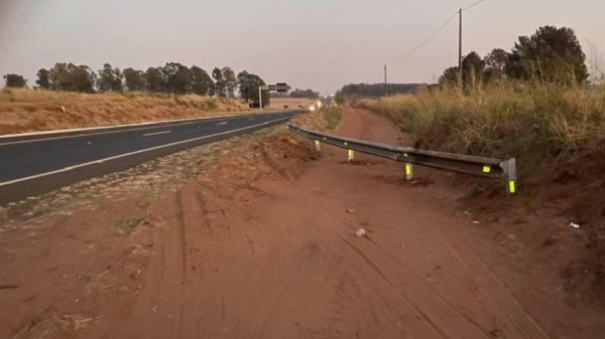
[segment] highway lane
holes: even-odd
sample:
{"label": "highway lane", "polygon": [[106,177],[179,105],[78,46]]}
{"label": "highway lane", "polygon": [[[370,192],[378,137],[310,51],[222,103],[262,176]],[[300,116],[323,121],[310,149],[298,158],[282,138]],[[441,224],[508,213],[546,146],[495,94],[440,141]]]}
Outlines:
{"label": "highway lane", "polygon": [[13,142],[9,139],[0,140],[0,184],[67,168],[81,164],[130,153],[169,144],[261,124],[279,119],[293,116],[296,112],[277,112],[279,113],[249,115],[217,119],[200,120],[148,126],[143,128],[133,128],[112,130],[108,131],[98,130],[87,131],[87,134],[63,135],[56,137],[52,135],[44,135],[41,140],[26,140]]}

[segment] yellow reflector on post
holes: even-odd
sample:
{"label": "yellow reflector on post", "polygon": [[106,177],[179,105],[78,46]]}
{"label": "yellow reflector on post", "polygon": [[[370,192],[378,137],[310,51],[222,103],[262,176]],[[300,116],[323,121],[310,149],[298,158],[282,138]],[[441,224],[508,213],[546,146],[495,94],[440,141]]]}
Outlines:
{"label": "yellow reflector on post", "polygon": [[350,149],[348,151],[348,160],[349,162],[353,160],[354,160],[354,151]]}
{"label": "yellow reflector on post", "polygon": [[490,173],[491,171],[491,167],[487,165],[486,164],[483,168],[483,172],[486,173]]}
{"label": "yellow reflector on post", "polygon": [[516,191],[516,186],[515,181],[510,181],[509,184],[509,193],[514,194]]}
{"label": "yellow reflector on post", "polygon": [[405,164],[406,180],[412,180],[413,178],[413,165],[408,163]]}

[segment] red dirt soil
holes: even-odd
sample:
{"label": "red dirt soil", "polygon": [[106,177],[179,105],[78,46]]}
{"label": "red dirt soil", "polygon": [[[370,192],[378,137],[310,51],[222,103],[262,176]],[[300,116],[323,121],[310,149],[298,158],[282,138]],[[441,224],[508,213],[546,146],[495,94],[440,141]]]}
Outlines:
{"label": "red dirt soil", "polygon": [[[59,218],[42,230],[14,230],[0,236],[0,279],[22,282],[20,288],[0,290],[0,338],[38,338],[46,331],[46,338],[402,338],[601,338],[605,330],[605,315],[582,305],[566,303],[559,276],[523,256],[508,255],[521,244],[511,233],[501,239],[455,208],[456,193],[433,183],[434,172],[418,169],[418,185],[402,185],[398,179],[403,175],[402,165],[356,154],[358,167],[342,163],[346,151],[326,146],[317,162],[309,141],[283,134],[246,146],[223,157],[221,169],[188,184],[160,200],[148,202],[144,198],[121,202]],[[345,110],[338,134],[385,143],[398,143],[398,135],[386,120],[363,110]],[[360,227],[368,232],[366,237],[355,236]]]}

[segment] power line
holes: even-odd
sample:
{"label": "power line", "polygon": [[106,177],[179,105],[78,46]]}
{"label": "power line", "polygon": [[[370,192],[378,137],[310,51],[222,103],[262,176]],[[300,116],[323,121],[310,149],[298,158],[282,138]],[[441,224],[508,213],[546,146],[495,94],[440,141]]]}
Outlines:
{"label": "power line", "polygon": [[[418,45],[409,52],[402,57],[388,64],[390,66],[398,63],[405,60],[412,55],[421,48],[423,47],[435,37],[439,33],[452,21],[460,14],[460,12],[456,12],[447,20],[434,32],[425,40]],[[465,11],[480,4],[487,0],[479,0],[463,8],[462,7],[461,11]],[[382,71],[378,72],[369,79],[373,79],[381,75]]]}
{"label": "power line", "polygon": [[390,63],[389,65],[392,65],[400,62],[404,60],[410,56],[429,42],[442,30],[453,20],[458,16],[457,12],[445,22],[434,32],[425,40],[420,44],[414,48],[412,50],[402,57]]}
{"label": "power line", "polygon": [[462,8],[462,11],[465,11],[475,6],[476,6],[485,1],[486,0],[479,0],[474,3],[466,7]]}

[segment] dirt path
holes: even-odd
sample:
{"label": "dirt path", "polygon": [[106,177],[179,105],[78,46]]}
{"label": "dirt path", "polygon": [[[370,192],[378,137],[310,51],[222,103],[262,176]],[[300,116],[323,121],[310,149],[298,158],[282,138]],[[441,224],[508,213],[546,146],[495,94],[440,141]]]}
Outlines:
{"label": "dirt path", "polygon": [[[170,338],[433,338],[453,339],[496,338],[599,338],[599,318],[556,308],[563,305],[562,301],[545,302],[543,294],[519,293],[520,286],[508,286],[515,278],[501,264],[502,258],[493,252],[492,239],[475,234],[477,226],[451,209],[452,193],[421,180],[414,183],[399,182],[404,168],[399,164],[358,154],[353,164],[345,163],[345,150],[325,146],[321,157],[297,179],[284,168],[293,160],[286,155],[265,159],[281,176],[254,175],[252,179],[245,177],[251,171],[243,167],[231,172],[230,180],[223,181],[220,173],[209,179],[194,181],[146,207],[156,229],[116,240],[99,233],[99,225],[110,224],[108,215],[123,216],[142,206],[134,202],[104,208],[103,214],[78,214],[69,220],[70,232],[57,228],[52,242],[60,245],[72,238],[82,239],[82,257],[96,248],[114,248],[114,242],[143,244],[130,246],[127,255],[91,255],[91,272],[96,266],[114,279],[105,285],[124,286],[100,294],[78,288],[77,284],[64,286],[51,280],[41,290],[58,294],[54,301],[66,312],[84,314],[91,311],[82,304],[94,305],[94,325],[78,327],[72,319],[59,318],[59,324],[70,323],[69,338],[165,339]],[[398,143],[398,135],[383,118],[361,110],[345,110],[338,134],[381,142]],[[52,271],[59,279],[65,262],[74,261],[72,244],[70,250],[54,251],[48,247],[36,260],[51,254]],[[59,304],[66,293],[77,301],[80,309]],[[12,299],[16,306],[32,298],[23,291]],[[360,227],[368,231],[368,237],[357,237],[355,233]],[[40,276],[38,268],[30,272],[33,279]],[[16,265],[6,273],[18,272]],[[114,277],[126,276],[126,283]]]}
{"label": "dirt path", "polygon": [[[400,174],[400,166],[387,162],[364,166],[342,165],[343,151],[326,148],[327,156],[297,181],[271,181],[260,184],[270,197],[261,205],[223,218],[211,218],[201,193],[205,188],[193,183],[165,202],[163,219],[169,227],[156,238],[162,249],[150,260],[146,285],[122,334],[123,338],[390,338],[398,337],[415,338],[548,338],[545,333],[499,280],[484,261],[456,231],[457,220],[436,213],[410,192],[384,182],[384,178]],[[397,134],[380,118],[362,111],[348,111],[338,132],[345,135],[386,142],[397,142]],[[358,238],[354,233],[361,226],[370,232],[368,238]]]}

